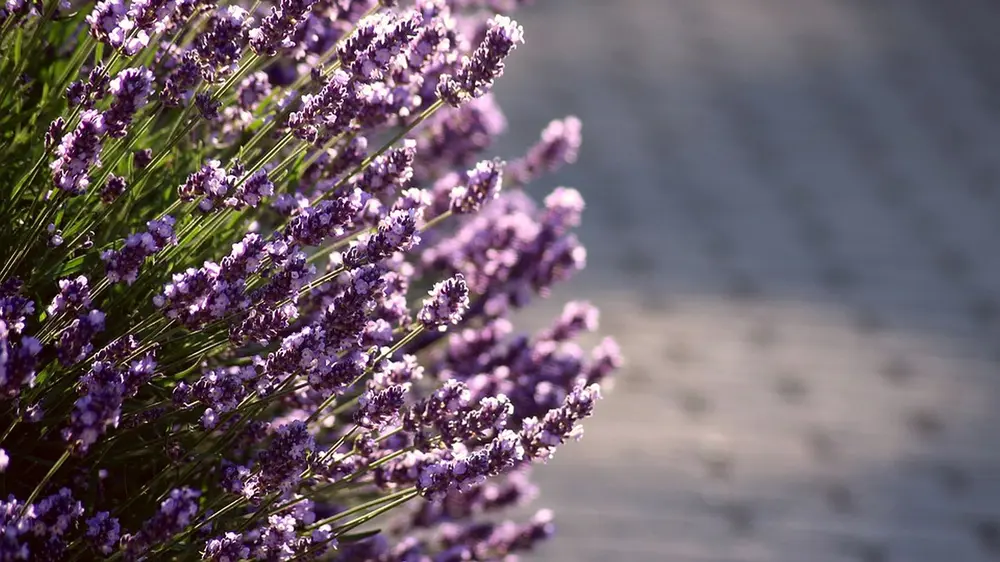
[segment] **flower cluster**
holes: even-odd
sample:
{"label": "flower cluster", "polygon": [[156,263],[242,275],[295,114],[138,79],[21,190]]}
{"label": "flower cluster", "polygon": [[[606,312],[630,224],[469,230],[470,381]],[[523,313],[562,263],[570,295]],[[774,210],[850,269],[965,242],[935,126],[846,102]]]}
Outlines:
{"label": "flower cluster", "polygon": [[[586,253],[572,232],[582,219],[583,199],[571,188],[557,187],[538,205],[521,188],[579,157],[581,123],[573,116],[550,123],[535,146],[506,160],[490,153],[507,120],[489,91],[524,32],[509,15],[521,0],[274,0],[263,4],[206,0],[84,0],[72,7],[8,0],[0,13],[0,196],[0,312],[0,560],[70,560],[508,560],[553,535],[552,515],[544,510],[528,520],[502,520],[506,511],[536,497],[529,471],[580,432],[610,376],[623,360],[609,337],[587,352],[579,341],[598,329],[599,312],[588,302],[571,301],[551,324],[535,333],[517,333],[512,314],[583,268]],[[387,512],[397,516],[375,536],[363,530]]]}

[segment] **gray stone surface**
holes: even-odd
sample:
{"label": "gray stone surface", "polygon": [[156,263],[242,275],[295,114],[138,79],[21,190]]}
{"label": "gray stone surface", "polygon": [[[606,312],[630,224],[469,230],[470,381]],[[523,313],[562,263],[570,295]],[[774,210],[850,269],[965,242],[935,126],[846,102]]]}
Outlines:
{"label": "gray stone surface", "polygon": [[560,183],[580,188],[589,202],[582,237],[589,249],[590,269],[525,320],[536,324],[573,294],[602,306],[602,331],[618,337],[630,362],[579,443],[568,446],[537,475],[544,488],[540,504],[555,508],[561,535],[535,558],[553,561],[982,561],[1000,558],[1000,372],[1000,265],[996,242],[1000,227],[1000,3],[983,0],[540,0],[521,17],[530,43],[514,54],[498,92],[511,124],[500,153],[515,156],[551,118],[574,112],[584,119],[585,145],[578,165],[537,186],[540,193]]}

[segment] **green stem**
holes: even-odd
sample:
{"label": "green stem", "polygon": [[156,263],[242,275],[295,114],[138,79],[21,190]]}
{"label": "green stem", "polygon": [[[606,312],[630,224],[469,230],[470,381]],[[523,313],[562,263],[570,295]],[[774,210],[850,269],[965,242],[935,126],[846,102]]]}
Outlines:
{"label": "green stem", "polygon": [[28,508],[59,469],[70,456],[70,451],[66,450],[50,469],[36,487],[35,487],[22,507],[20,514],[23,517]]}

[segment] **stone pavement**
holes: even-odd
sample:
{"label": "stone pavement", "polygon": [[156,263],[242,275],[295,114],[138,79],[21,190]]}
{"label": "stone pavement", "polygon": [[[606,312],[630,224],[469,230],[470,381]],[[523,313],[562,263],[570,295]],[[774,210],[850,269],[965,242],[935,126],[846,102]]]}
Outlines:
{"label": "stone pavement", "polygon": [[511,125],[500,153],[515,156],[551,118],[574,112],[584,120],[585,144],[579,164],[538,188],[573,184],[589,202],[582,237],[589,250],[589,270],[543,306],[552,315],[573,294],[602,306],[602,332],[618,336],[630,363],[579,442],[566,447],[537,476],[544,489],[539,505],[555,508],[561,535],[534,558],[549,561],[903,561],[974,561],[1000,559],[1000,255],[1000,4],[990,0],[542,0],[521,16],[529,43],[512,57],[498,91]]}

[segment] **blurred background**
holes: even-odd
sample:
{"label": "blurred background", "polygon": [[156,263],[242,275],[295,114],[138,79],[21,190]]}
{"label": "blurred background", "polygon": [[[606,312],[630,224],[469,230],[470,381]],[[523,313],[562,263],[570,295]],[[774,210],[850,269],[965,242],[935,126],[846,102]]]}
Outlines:
{"label": "blurred background", "polygon": [[619,338],[628,363],[579,442],[567,445],[538,475],[543,491],[539,505],[555,508],[560,535],[534,558],[549,561],[860,561],[986,561],[1000,558],[1000,345],[1000,262],[996,242],[1000,233],[1000,4],[992,0],[541,0],[519,14],[528,42],[511,57],[497,94],[510,122],[500,154],[518,156],[550,119],[576,113],[585,123],[580,162],[537,186],[539,195],[560,184],[580,188],[589,203],[581,235],[589,250],[589,268],[527,320],[542,323],[572,297],[587,298],[602,307],[602,332]]}

